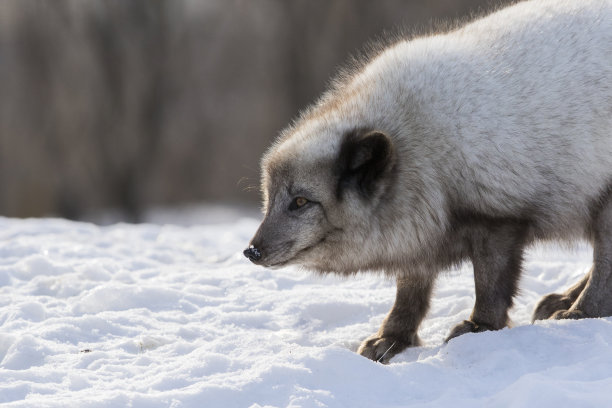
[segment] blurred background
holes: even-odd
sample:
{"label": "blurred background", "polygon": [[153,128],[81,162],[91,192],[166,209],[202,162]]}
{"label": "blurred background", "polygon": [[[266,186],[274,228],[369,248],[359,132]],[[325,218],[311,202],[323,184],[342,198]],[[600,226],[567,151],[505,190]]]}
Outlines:
{"label": "blurred background", "polygon": [[58,216],[74,219],[90,219],[105,211],[113,211],[119,219],[138,222],[149,208],[201,203],[256,207],[258,200],[259,158],[280,130],[325,89],[328,80],[349,57],[362,51],[364,43],[398,29],[421,32],[437,22],[449,21],[493,9],[500,1],[466,0],[199,0],[1,0],[0,5],[0,215],[15,217]]}

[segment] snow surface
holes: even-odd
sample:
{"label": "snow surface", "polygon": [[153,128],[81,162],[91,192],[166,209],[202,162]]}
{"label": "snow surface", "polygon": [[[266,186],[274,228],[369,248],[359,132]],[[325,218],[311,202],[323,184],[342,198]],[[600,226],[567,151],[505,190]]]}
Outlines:
{"label": "snow surface", "polygon": [[377,364],[354,353],[362,339],[375,331],[394,300],[394,283],[369,273],[354,278],[320,277],[299,269],[269,270],[251,265],[240,255],[259,222],[250,218],[190,227],[151,224],[98,226],[55,219],[0,219],[0,404],[11,407],[378,407],[611,406],[612,400],[612,318],[576,321],[548,321],[530,325],[530,313],[541,295],[569,287],[588,270],[591,256],[589,247],[568,251],[547,247],[530,251],[521,293],[511,314],[516,327],[496,332],[464,335],[444,345],[442,341],[452,325],[469,316],[475,298],[469,264],[439,279],[432,308],[419,333],[427,345],[409,350],[393,358],[390,365]]}

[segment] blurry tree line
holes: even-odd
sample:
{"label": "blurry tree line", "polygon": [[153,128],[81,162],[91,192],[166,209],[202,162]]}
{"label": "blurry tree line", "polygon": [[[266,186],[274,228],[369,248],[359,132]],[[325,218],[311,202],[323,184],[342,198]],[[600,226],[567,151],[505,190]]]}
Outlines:
{"label": "blurry tree line", "polygon": [[496,3],[480,0],[334,0],[1,0],[0,5],[0,215],[29,216],[55,215],[78,219],[95,210],[110,208],[121,209],[129,220],[137,220],[146,206],[201,201],[257,203],[259,177],[259,158],[279,131],[324,89],[329,78],[350,55],[358,52],[366,41],[398,27],[426,26],[432,20],[452,20],[470,13],[491,9]]}

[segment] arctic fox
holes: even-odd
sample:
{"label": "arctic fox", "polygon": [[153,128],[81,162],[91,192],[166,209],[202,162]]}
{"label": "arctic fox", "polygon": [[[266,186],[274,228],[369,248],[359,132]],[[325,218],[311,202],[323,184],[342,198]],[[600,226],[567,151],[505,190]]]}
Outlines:
{"label": "arctic fox", "polygon": [[505,328],[521,271],[521,263],[525,247],[538,240],[587,240],[594,246],[594,265],[590,272],[566,293],[547,295],[536,308],[533,319],[557,319],[612,316],[612,0],[536,0],[519,3],[449,33],[397,42],[339,81],[280,136],[262,159],[262,184],[265,218],[244,254],[253,262],[270,268],[296,264],[324,273],[352,274],[361,271],[382,271],[397,278],[397,300],[377,333],[363,341],[358,353],[383,363],[405,348],[419,344],[417,330],[428,309],[434,282],[440,271],[467,260],[473,263],[476,297],[472,315],[451,330],[447,340],[464,333]]}

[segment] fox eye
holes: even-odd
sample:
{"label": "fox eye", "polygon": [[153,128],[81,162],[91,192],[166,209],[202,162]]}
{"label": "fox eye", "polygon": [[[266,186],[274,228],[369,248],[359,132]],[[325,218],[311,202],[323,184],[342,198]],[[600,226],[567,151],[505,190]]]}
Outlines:
{"label": "fox eye", "polygon": [[296,197],[291,203],[289,207],[289,210],[293,211],[298,209],[302,207],[308,203],[310,201],[309,200],[303,197]]}

